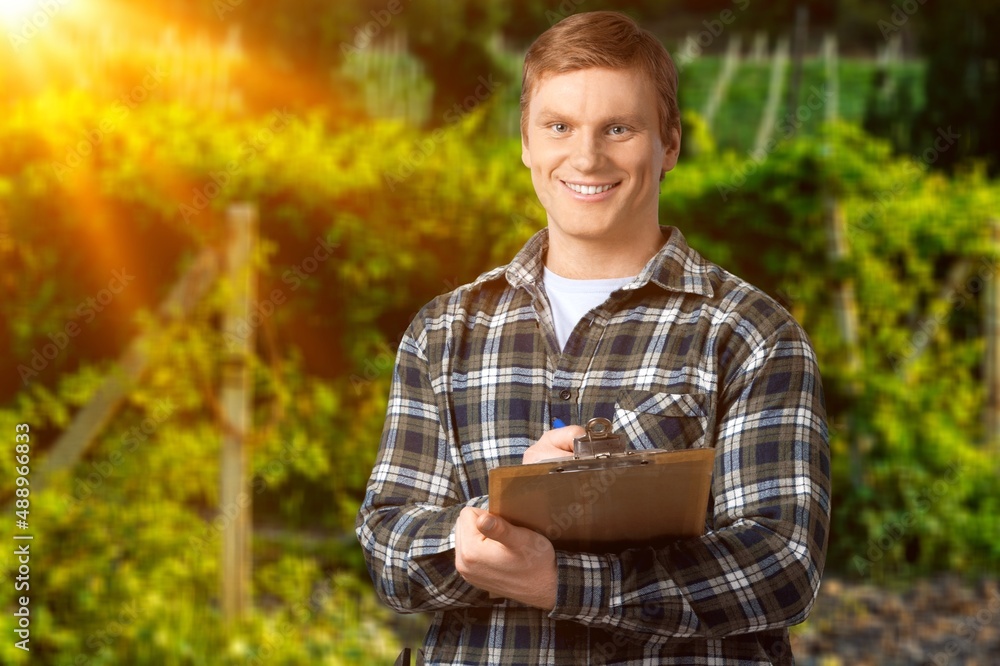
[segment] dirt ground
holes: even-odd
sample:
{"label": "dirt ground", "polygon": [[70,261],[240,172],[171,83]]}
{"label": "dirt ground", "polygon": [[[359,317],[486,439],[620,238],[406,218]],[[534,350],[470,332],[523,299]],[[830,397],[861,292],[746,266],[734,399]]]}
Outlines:
{"label": "dirt ground", "polygon": [[907,588],[894,591],[867,584],[850,583],[836,579],[825,579],[809,620],[804,624],[792,629],[793,652],[798,666],[913,666],[933,665],[1000,666],[1000,585],[996,579],[984,579],[972,584],[954,576],[916,582]]}
{"label": "dirt ground", "polygon": [[[796,666],[1000,666],[1000,582],[996,579],[984,579],[972,584],[957,577],[940,577],[891,590],[882,586],[850,582],[826,575],[808,622],[790,629]],[[427,615],[397,616],[398,622],[394,628],[405,644],[415,648],[420,645],[429,620]]]}

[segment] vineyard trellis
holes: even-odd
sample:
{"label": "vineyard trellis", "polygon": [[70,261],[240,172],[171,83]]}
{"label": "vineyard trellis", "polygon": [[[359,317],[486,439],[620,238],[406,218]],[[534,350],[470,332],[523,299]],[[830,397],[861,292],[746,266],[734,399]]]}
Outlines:
{"label": "vineyard trellis", "polygon": [[[788,36],[778,36],[769,52],[769,35],[758,30],[747,48],[740,33],[731,34],[721,55],[703,55],[685,63],[681,105],[698,111],[711,131],[719,130],[721,147],[742,151],[762,149],[773,137],[783,118],[798,111],[789,107],[796,78],[790,70],[794,64]],[[866,91],[880,79],[876,93],[882,96],[894,94],[902,77],[895,72],[921,67],[919,60],[903,60],[900,37],[893,36],[875,49],[869,59],[840,59],[836,33],[824,33],[813,54],[802,50],[796,55],[803,60],[797,69],[805,71],[799,85],[805,92],[820,86],[824,93],[824,112],[801,124],[812,132],[824,122],[840,118],[858,122],[862,117]],[[421,63],[410,54],[404,32],[389,32],[345,60],[340,69],[345,76],[356,81],[364,94],[367,111],[376,118],[396,118],[418,126],[428,121],[432,83],[426,79]],[[519,81],[523,51],[509,47],[498,34],[488,45],[496,63],[512,81]],[[519,130],[516,84],[501,94],[498,128],[508,136],[516,136]],[[751,94],[732,92],[735,85],[755,86],[758,82],[768,90],[763,99],[756,88]],[[849,76],[848,99],[840,96],[845,74]],[[746,130],[746,118],[758,119]],[[751,83],[742,84],[740,78],[755,77]],[[729,137],[735,123],[739,125],[738,133]]]}

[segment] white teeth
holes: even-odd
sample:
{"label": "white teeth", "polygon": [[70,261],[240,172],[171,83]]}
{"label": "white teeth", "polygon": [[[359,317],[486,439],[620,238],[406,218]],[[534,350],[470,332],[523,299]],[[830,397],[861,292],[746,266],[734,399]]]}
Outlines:
{"label": "white teeth", "polygon": [[581,185],[567,182],[566,185],[571,189],[576,192],[587,195],[591,195],[607,191],[617,184],[611,184],[598,186],[588,185]]}

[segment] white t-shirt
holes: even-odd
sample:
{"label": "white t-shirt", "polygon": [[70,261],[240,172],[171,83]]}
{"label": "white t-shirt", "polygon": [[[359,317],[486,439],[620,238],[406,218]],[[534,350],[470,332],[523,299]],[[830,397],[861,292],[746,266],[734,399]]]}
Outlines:
{"label": "white t-shirt", "polygon": [[572,331],[583,316],[606,300],[612,293],[633,281],[636,277],[579,280],[562,277],[543,267],[544,272],[543,276],[544,288],[551,306],[555,329],[560,349],[564,348]]}

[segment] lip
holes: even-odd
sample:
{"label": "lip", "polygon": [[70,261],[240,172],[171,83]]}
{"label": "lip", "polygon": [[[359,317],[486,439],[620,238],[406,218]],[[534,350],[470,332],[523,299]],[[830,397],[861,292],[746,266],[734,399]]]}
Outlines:
{"label": "lip", "polygon": [[[581,202],[594,203],[600,202],[605,200],[613,195],[621,184],[621,181],[611,183],[607,182],[588,182],[568,181],[560,180],[564,190],[573,198]],[[615,186],[603,192],[592,194],[582,194],[571,189],[566,182],[571,182],[576,185],[599,186],[612,184]]]}

